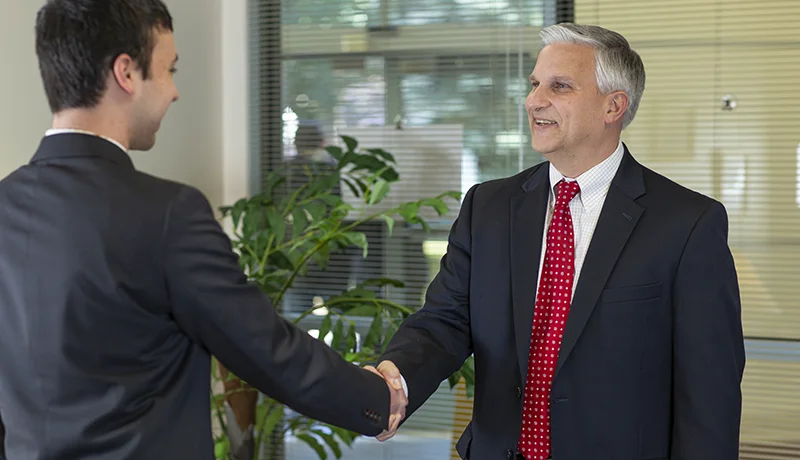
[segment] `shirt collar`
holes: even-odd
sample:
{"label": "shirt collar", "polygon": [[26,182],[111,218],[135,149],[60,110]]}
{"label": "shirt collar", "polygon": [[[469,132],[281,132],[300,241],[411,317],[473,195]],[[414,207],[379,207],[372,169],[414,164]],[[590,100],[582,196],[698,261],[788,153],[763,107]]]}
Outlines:
{"label": "shirt collar", "polygon": [[585,209],[590,210],[601,203],[606,194],[624,156],[624,147],[620,139],[616,150],[607,158],[600,163],[593,167],[574,179],[565,178],[556,168],[551,162],[549,166],[550,192],[551,201],[555,198],[554,190],[556,185],[562,180],[570,181],[577,180],[580,189],[579,198]]}
{"label": "shirt collar", "polygon": [[128,153],[128,151],[122,144],[115,140],[105,136],[97,134],[93,132],[82,130],[76,129],[63,128],[59,129],[49,129],[45,132],[45,136],[49,136],[59,134],[69,133],[73,133],[89,135],[101,138],[114,144],[122,150],[123,152]]}

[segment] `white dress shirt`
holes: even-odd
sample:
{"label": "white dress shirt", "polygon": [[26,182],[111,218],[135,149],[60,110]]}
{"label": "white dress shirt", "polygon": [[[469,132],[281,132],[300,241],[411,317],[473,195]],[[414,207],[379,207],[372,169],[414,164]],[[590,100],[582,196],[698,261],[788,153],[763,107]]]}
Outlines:
{"label": "white dress shirt", "polygon": [[611,156],[574,179],[565,178],[551,163],[549,169],[550,189],[548,207],[545,223],[537,282],[537,294],[546,251],[546,240],[548,228],[553,215],[556,197],[554,190],[555,186],[563,179],[568,182],[577,180],[580,190],[578,194],[569,204],[574,229],[575,271],[572,292],[574,293],[588,248],[591,241],[610,186],[624,155],[624,148],[621,140],[617,148]]}
{"label": "white dress shirt", "polygon": [[68,133],[72,133],[83,134],[102,138],[116,145],[122,150],[127,153],[127,150],[122,144],[115,140],[108,137],[104,136],[88,131],[76,129],[71,129],[63,128],[61,129],[49,129],[45,132],[45,136],[49,136],[59,134]]}

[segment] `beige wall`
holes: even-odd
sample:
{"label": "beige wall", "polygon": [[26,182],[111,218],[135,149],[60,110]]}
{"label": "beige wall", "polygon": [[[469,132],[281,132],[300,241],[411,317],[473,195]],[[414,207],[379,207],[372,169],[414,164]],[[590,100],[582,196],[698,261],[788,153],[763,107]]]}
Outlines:
{"label": "beige wall", "polygon": [[[221,0],[166,0],[175,21],[175,33],[180,59],[176,80],[182,99],[172,106],[160,130],[156,147],[151,152],[131,152],[136,168],[158,176],[194,185],[206,194],[214,207],[230,202],[247,193],[247,109],[246,0],[227,0],[223,10]],[[51,120],[40,80],[34,50],[34,22],[36,12],[44,2],[40,0],[0,0],[0,54],[3,70],[0,74],[0,146],[0,179],[29,160]]]}

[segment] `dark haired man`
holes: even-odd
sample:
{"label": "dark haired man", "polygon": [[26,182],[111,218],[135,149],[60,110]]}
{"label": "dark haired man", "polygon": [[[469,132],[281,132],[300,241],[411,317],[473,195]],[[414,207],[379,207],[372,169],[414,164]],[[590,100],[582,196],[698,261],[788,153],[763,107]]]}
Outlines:
{"label": "dark haired man", "polygon": [[161,0],[48,0],[36,17],[36,51],[54,122],[31,161],[0,182],[0,362],[0,417],[5,423],[5,453],[9,459],[213,459],[209,399],[210,355],[214,355],[229,369],[265,393],[314,418],[372,436],[396,426],[407,402],[401,388],[392,389],[377,375],[346,362],[337,353],[278,316],[261,290],[248,283],[205,197],[194,188],[136,172],[127,151],[152,149],[162,118],[179,95],[172,77],[178,60],[170,14]]}

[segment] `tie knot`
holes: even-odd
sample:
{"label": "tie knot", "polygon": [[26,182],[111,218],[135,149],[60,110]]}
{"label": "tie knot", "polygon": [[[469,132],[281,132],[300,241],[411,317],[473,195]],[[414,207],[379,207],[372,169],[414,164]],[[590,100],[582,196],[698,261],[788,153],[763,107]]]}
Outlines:
{"label": "tie knot", "polygon": [[556,206],[564,206],[568,205],[575,196],[580,192],[580,188],[578,182],[574,181],[568,182],[562,179],[556,186]]}

